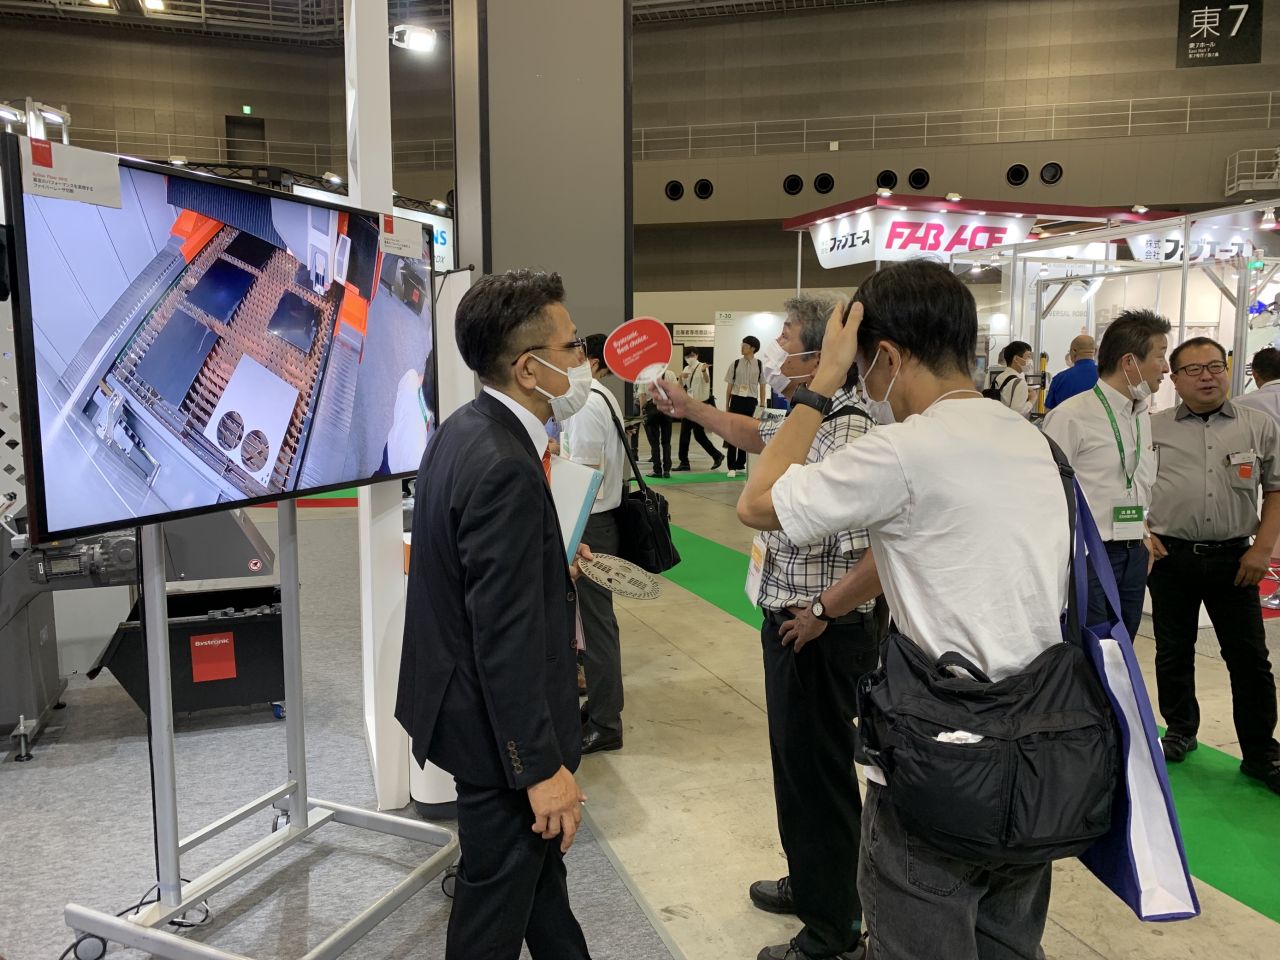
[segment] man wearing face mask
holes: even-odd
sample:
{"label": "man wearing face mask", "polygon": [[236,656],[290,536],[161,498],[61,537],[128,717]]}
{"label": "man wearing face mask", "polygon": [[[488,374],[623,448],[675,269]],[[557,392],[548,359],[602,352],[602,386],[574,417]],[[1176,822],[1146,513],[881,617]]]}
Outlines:
{"label": "man wearing face mask", "polygon": [[[711,393],[710,367],[701,360],[696,347],[688,347],[685,352],[686,365],[681,378],[682,385],[694,400],[714,406],[715,401]],[[713,461],[712,470],[718,470],[725,458],[708,439],[705,431],[701,425],[687,419],[681,422],[679,442],[679,462],[672,472],[687,472],[691,470],[689,459],[690,438],[694,438]]]}
{"label": "man wearing face mask", "polygon": [[[603,478],[583,534],[583,540],[594,552],[615,556],[619,553],[619,529],[617,515],[624,487],[626,452],[620,435],[622,412],[614,395],[600,383],[612,374],[604,360],[605,334],[593,334],[586,337],[586,354],[596,381],[586,406],[564,423],[563,455],[573,461],[602,471]],[[577,586],[583,627],[585,671],[588,698],[583,710],[582,753],[618,750],[623,746],[622,712],[624,700],[619,630],[610,590],[584,578]]]}
{"label": "man wearing face mask", "polygon": [[[855,695],[858,678],[876,667],[877,655],[874,603],[878,587],[858,603],[848,599],[876,578],[865,531],[848,528],[802,547],[776,531],[759,535],[753,543],[746,590],[764,614],[761,637],[764,659],[766,700],[779,832],[790,872],[786,878],[754,882],[748,894],[759,909],[798,916],[804,927],[789,943],[763,948],[758,960],[859,957],[862,911],[856,890],[861,804],[853,771]],[[821,340],[833,302],[828,298],[801,296],[785,301],[786,318],[780,337],[765,344],[761,354],[764,382],[796,404],[806,403],[807,385],[819,363]],[[667,388],[668,400],[659,402],[671,415],[698,422],[742,450],[760,453],[779,429],[780,420],[762,421],[695,402],[682,390]],[[830,407],[808,450],[807,462],[816,463],[866,434],[873,424],[854,399],[852,379],[833,394]]]}
{"label": "man wearing face mask", "polygon": [[993,368],[988,375],[988,386],[1001,403],[1024,416],[1028,415],[1032,409],[1031,394],[1025,378],[1034,368],[1034,354],[1031,345],[1021,341],[1013,341],[1005,347],[1001,353],[1002,365]]}
{"label": "man wearing face mask", "polygon": [[[1159,708],[1168,728],[1161,742],[1167,763],[1182,762],[1196,747],[1200,713],[1195,691],[1195,651],[1201,602],[1209,613],[1230,679],[1235,727],[1242,756],[1241,772],[1280,794],[1280,746],[1276,742],[1277,694],[1262,619],[1257,585],[1266,572],[1280,529],[1280,429],[1267,414],[1228,400],[1229,378],[1225,349],[1212,339],[1197,337],[1182,343],[1172,354],[1173,382],[1181,403],[1151,418],[1158,459],[1150,519],[1155,562],[1150,575]],[[1258,508],[1259,489],[1262,494],[1261,521]]]}
{"label": "man wearing face mask", "polygon": [[[867,527],[878,579],[852,595],[851,603],[884,592],[897,628],[934,662],[948,652],[961,653],[996,682],[1021,671],[1047,649],[1062,642],[1059,616],[1065,605],[1070,546],[1067,506],[1050,447],[1026,419],[975,391],[970,368],[977,344],[977,310],[972,294],[945,264],[918,259],[883,268],[862,284],[847,315],[832,313],[810,391],[766,447],[738,502],[739,519],[757,530],[781,530],[794,544],[816,543],[844,529]],[[867,908],[870,956],[898,960],[965,960],[1038,957],[1049,901],[1052,864],[968,863],[949,857],[908,830],[877,767],[867,767],[868,791],[863,816],[857,891]],[[814,464],[806,454],[836,393],[860,370],[872,417],[903,421],[895,427],[877,428]]]}
{"label": "man wearing face mask", "polygon": [[395,716],[410,735],[416,761],[430,760],[455,777],[461,857],[446,946],[446,960],[476,957],[517,960],[524,942],[534,958],[588,958],[587,945],[569,904],[563,855],[573,842],[585,799],[573,776],[580,760],[581,734],[575,677],[576,595],[549,486],[550,458],[544,422],[553,416],[562,423],[583,407],[591,392],[591,371],[564,301],[560,276],[524,270],[483,277],[464,295],[457,309],[455,330],[459,352],[483,384],[482,394],[444,421],[430,443],[417,477],[403,650]]}
{"label": "man wearing face mask", "polygon": [[[1145,520],[1151,508],[1151,494],[1157,471],[1149,401],[1170,369],[1166,359],[1171,322],[1147,309],[1123,310],[1106,330],[1098,351],[1099,380],[1092,389],[1067,399],[1047,415],[1042,430],[1063,449],[1084,491],[1107,551],[1119,591],[1122,610],[1118,612],[1131,638],[1135,638],[1141,621],[1150,557]],[[1088,617],[1090,626],[1108,620],[1106,599],[1091,569]]]}

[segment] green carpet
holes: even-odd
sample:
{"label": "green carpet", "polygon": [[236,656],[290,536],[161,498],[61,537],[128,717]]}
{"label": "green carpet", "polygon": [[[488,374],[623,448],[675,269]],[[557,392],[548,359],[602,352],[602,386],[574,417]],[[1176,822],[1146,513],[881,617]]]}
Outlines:
{"label": "green carpet", "polygon": [[645,483],[657,486],[725,482],[745,482],[745,473],[741,473],[735,478],[729,478],[723,470],[719,471],[697,472],[685,472],[675,473],[669,478],[654,479],[645,475]]}
{"label": "green carpet", "polygon": [[[1192,876],[1275,921],[1280,923],[1280,797],[1240,773],[1238,759],[1203,745],[1182,764],[1170,766],[1169,777],[1179,817]],[[677,527],[671,529],[683,562],[664,576],[751,627],[759,627],[761,614],[748,602],[743,589],[747,555]]]}

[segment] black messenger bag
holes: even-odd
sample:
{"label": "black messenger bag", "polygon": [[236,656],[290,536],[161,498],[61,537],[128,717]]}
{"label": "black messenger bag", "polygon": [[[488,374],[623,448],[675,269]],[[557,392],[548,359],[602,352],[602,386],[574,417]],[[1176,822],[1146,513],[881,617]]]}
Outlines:
{"label": "black messenger bag", "polygon": [[625,481],[620,505],[616,513],[619,530],[619,555],[651,573],[660,574],[677,565],[681,559],[672,539],[670,529],[669,507],[665,497],[645,483],[622,426],[610,405],[610,413],[622,444],[638,489],[633,492]]}
{"label": "black messenger bag", "polygon": [[[858,689],[858,761],[880,767],[887,781],[886,794],[910,833],[946,854],[965,861],[1036,864],[1080,855],[1110,829],[1120,753],[1112,708],[1082,644],[1073,589],[1063,639],[1046,650],[1018,674],[994,682],[960,653],[950,652],[934,661],[909,639],[894,630],[882,647],[882,667],[861,679]],[[1054,448],[1069,496],[1069,514],[1074,532],[1074,475]]]}

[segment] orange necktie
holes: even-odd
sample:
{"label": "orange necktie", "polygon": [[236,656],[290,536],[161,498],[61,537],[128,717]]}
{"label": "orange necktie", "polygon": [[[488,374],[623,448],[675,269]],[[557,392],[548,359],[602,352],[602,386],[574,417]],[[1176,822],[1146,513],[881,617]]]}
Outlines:
{"label": "orange necktie", "polygon": [[544,474],[548,484],[550,484],[551,478],[551,453],[549,447],[543,450],[542,465]]}

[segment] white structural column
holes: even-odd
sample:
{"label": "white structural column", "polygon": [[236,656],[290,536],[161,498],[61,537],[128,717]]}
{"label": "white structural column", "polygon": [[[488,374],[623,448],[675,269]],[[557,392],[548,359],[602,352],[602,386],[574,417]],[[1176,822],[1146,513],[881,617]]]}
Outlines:
{"label": "white structural column", "polygon": [[[400,483],[388,482],[359,488],[358,505],[364,721],[379,810],[396,809],[409,803],[408,737],[393,716],[403,629],[405,601]],[[393,211],[388,25],[388,0],[344,0],[345,50],[345,92],[348,156],[348,194],[354,206],[386,213]]]}

